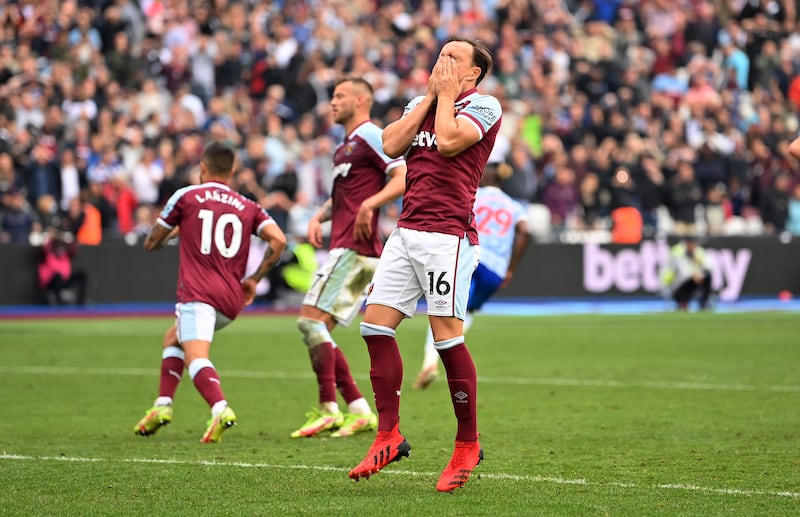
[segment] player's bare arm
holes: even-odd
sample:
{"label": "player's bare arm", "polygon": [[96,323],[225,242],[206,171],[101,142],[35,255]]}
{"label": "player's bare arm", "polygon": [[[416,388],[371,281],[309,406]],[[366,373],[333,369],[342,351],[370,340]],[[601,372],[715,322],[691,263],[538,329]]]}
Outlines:
{"label": "player's bare arm", "polygon": [[268,243],[268,247],[261,262],[256,270],[251,276],[258,280],[264,277],[275,265],[285,249],[287,242],[286,236],[278,225],[274,224],[266,224],[262,229],[259,235],[260,238]]}
{"label": "player's bare arm", "polygon": [[144,246],[147,251],[154,251],[160,249],[170,240],[179,234],[179,226],[171,229],[156,223],[150,230],[144,242]]}
{"label": "player's bare arm", "polygon": [[332,216],[332,199],[329,197],[318,211],[309,221],[307,233],[307,239],[315,248],[321,248],[323,244],[321,223],[323,223],[330,220]]}
{"label": "player's bare arm", "polygon": [[523,220],[520,220],[515,227],[515,237],[511,256],[505,277],[500,287],[506,287],[510,281],[527,248],[530,237],[527,222]]}
{"label": "player's bare arm", "polygon": [[410,147],[426,115],[435,102],[436,98],[429,92],[415,107],[401,118],[386,126],[383,131],[382,136],[382,143],[384,152],[391,158],[396,158],[402,156]]}
{"label": "player's bare arm", "polygon": [[363,201],[356,216],[353,233],[354,232],[354,240],[368,240],[372,235],[372,228],[371,223],[374,211],[375,210],[400,197],[404,192],[407,169],[405,165],[398,165],[389,171],[390,179],[381,190]]}
{"label": "player's bare arm", "polygon": [[459,80],[455,58],[443,54],[438,60],[433,72],[437,85],[437,98],[435,122],[435,129],[437,145],[437,150],[446,157],[453,157],[480,141],[482,135],[473,125],[465,122],[458,122],[454,108],[455,102],[464,87],[463,80]]}
{"label": "player's bare arm", "polygon": [[249,305],[253,300],[255,296],[256,284],[275,266],[286,246],[286,236],[277,224],[267,224],[262,229],[259,235],[260,238],[268,243],[268,245],[261,262],[256,270],[249,276],[242,281],[242,284],[245,295],[244,306]]}

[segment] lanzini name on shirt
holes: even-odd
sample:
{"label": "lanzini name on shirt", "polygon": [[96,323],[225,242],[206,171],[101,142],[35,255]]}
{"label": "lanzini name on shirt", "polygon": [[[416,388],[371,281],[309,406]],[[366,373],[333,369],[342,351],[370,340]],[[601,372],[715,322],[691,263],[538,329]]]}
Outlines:
{"label": "lanzini name on shirt", "polygon": [[232,206],[239,211],[243,211],[245,207],[244,203],[237,197],[231,194],[214,190],[206,190],[203,195],[195,194],[196,200],[200,203],[204,203],[208,201],[212,201]]}

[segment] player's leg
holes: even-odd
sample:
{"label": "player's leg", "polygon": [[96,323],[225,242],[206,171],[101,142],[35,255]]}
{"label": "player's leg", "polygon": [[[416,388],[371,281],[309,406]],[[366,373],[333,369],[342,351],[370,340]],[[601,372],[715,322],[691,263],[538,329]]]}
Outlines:
{"label": "player's leg", "polygon": [[472,275],[477,265],[477,251],[467,240],[451,237],[457,241],[452,244],[446,244],[443,238],[441,247],[448,246],[448,252],[434,255],[426,265],[427,274],[432,280],[426,295],[428,306],[428,314],[436,348],[440,355],[447,377],[451,400],[457,421],[457,428],[454,451],[450,461],[442,473],[436,487],[440,491],[450,491],[463,485],[484,455],[478,441],[477,420],[477,376],[474,363],[465,342],[463,321],[466,316]]}
{"label": "player's leg", "polygon": [[293,438],[313,436],[322,431],[334,429],[343,423],[344,417],[338,406],[336,392],[335,365],[335,358],[333,342],[330,331],[334,325],[331,316],[309,305],[303,305],[297,324],[307,347],[312,368],[316,375],[318,387],[318,406],[313,408],[311,412],[307,413],[307,421],[290,435]]}
{"label": "player's leg", "polygon": [[409,455],[410,446],[399,430],[400,393],[403,375],[403,365],[395,335],[395,329],[405,317],[411,317],[416,310],[417,301],[422,293],[421,282],[406,248],[407,243],[414,240],[404,238],[402,229],[397,229],[388,239],[376,271],[365,314],[361,327],[361,334],[366,343],[370,359],[370,375],[378,416],[378,433],[366,456],[348,475],[353,479],[368,478],[392,462]]}
{"label": "player's leg", "polygon": [[[488,299],[494,294],[504,280],[481,264],[479,264],[472,275],[469,292],[467,310],[464,319],[463,335],[467,333],[473,322],[473,313],[479,310]],[[439,374],[438,367],[440,357],[434,345],[433,333],[428,325],[424,350],[423,365],[412,388],[417,389],[425,389],[437,379]]]}
{"label": "player's leg", "polygon": [[688,306],[696,286],[695,282],[690,278],[684,282],[673,291],[673,299],[676,303],[679,311],[684,311],[688,310]]}
{"label": "player's leg", "polygon": [[703,277],[697,288],[699,293],[698,301],[700,309],[703,310],[707,309],[709,306],[709,302],[712,292],[711,284],[712,280],[711,274],[709,272],[705,272]]}
{"label": "player's leg", "polygon": [[474,321],[474,314],[482,309],[483,305],[495,294],[502,284],[504,279],[491,270],[479,263],[472,276],[467,307],[467,311],[464,317],[463,330],[464,336],[468,333]]}
{"label": "player's leg", "polygon": [[[344,423],[330,435],[333,437],[344,437],[365,431],[372,431],[377,428],[378,420],[377,415],[373,412],[352,376],[349,364],[341,348],[334,342],[333,347],[335,358],[335,373],[337,389],[347,404]],[[378,262],[377,258],[362,256],[358,255],[355,266],[351,268],[345,279],[343,287],[332,310],[332,315],[336,323],[343,326],[349,326],[358,314],[366,298],[367,289],[373,277]]]}
{"label": "player's leg", "polygon": [[172,405],[175,393],[182,378],[185,366],[185,354],[182,348],[178,342],[177,331],[177,327],[174,322],[165,332],[162,342],[162,359],[159,384],[159,395],[154,405]]}
{"label": "player's leg", "polygon": [[409,456],[411,447],[399,429],[399,409],[403,370],[402,360],[395,336],[395,329],[406,315],[393,307],[376,304],[367,306],[364,320],[361,324],[361,334],[367,345],[370,358],[370,378],[373,389],[378,419],[378,431],[376,437],[363,460],[350,471],[349,477],[357,481],[377,473],[388,464]]}
{"label": "player's leg", "polygon": [[[343,353],[330,335],[337,323],[349,324],[358,312],[363,302],[362,292],[371,278],[376,261],[362,257],[352,250],[338,248],[332,250],[327,261],[316,273],[316,279],[306,294],[298,321],[298,328],[308,349],[312,367],[316,375],[319,389],[319,407],[312,409],[305,424],[291,434],[292,437],[309,437],[326,430],[335,430],[335,437],[348,436],[357,432],[374,429],[376,419],[352,377],[348,364]],[[337,401],[337,388],[348,405],[347,416],[340,411]]]}
{"label": "player's leg", "polygon": [[173,412],[172,404],[174,396],[183,374],[185,363],[185,355],[177,340],[177,326],[173,323],[164,334],[162,342],[162,358],[159,383],[159,394],[152,407],[146,412],[144,417],[137,423],[134,429],[135,434],[146,436],[152,435],[160,428],[172,422]]}
{"label": "player's leg", "polygon": [[211,416],[201,442],[207,443],[220,441],[224,431],[236,423],[236,415],[229,406],[222,389],[220,378],[209,356],[211,343],[216,329],[220,329],[231,323],[229,319],[222,315],[212,306],[199,302],[179,304],[177,327],[177,335],[185,354],[185,360],[189,374],[195,387],[211,409]]}
{"label": "player's leg", "polygon": [[438,379],[439,373],[439,355],[434,346],[434,340],[430,325],[427,325],[426,332],[425,342],[423,350],[423,359],[422,366],[412,386],[413,389],[425,389]]}

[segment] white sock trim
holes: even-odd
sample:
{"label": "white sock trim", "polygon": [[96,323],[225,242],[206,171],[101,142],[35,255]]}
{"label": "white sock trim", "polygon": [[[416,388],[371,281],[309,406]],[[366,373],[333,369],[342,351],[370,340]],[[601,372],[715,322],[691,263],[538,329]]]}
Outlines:
{"label": "white sock trim", "polygon": [[185,360],[185,354],[183,349],[179,347],[175,346],[170,346],[163,349],[162,355],[162,359],[165,359],[173,357],[178,359]]}
{"label": "white sock trim", "polygon": [[362,322],[360,325],[360,332],[362,336],[371,336],[380,335],[392,337],[395,337],[396,332],[392,328],[374,324]]}
{"label": "white sock trim", "polygon": [[217,417],[228,405],[227,401],[225,399],[214,404],[211,409],[212,417],[213,418]]}
{"label": "white sock trim", "polygon": [[466,334],[471,327],[473,323],[474,319],[474,317],[472,313],[468,312],[465,316],[463,330],[464,334]]}
{"label": "white sock trim", "polygon": [[328,342],[333,342],[332,338],[324,322],[310,318],[300,317],[297,322],[298,328],[302,334],[304,343],[310,348]]}
{"label": "white sock trim", "polygon": [[362,397],[352,401],[348,405],[348,412],[352,414],[363,415],[371,415],[372,411],[368,403],[364,397]]}
{"label": "white sock trim", "polygon": [[323,402],[319,404],[321,412],[328,414],[337,414],[340,412],[338,404],[336,401],[330,401],[326,402]]}
{"label": "white sock trim", "polygon": [[192,381],[199,371],[204,368],[209,367],[213,369],[214,367],[212,363],[209,359],[206,358],[194,359],[189,365],[188,370]]}
{"label": "white sock trim", "polygon": [[456,346],[465,342],[464,336],[463,335],[441,341],[434,342],[434,347],[438,350],[444,350],[452,348]]}

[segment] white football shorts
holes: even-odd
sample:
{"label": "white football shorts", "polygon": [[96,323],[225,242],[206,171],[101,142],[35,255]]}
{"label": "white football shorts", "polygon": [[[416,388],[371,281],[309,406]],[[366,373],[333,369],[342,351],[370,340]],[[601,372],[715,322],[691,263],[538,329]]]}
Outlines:
{"label": "white football shorts", "polygon": [[175,309],[176,317],[176,325],[178,341],[180,343],[193,340],[198,340],[212,342],[215,330],[222,329],[232,321],[210,305],[202,302],[189,302],[187,303],[176,303]]}
{"label": "white football shorts", "polygon": [[423,296],[427,299],[427,315],[456,317],[463,320],[465,316],[469,294],[471,277],[479,261],[480,248],[470,244],[468,239],[446,234],[420,231],[404,228],[396,228],[388,238],[377,268],[367,303],[383,305],[397,309],[410,318],[415,314],[418,300]]}
{"label": "white football shorts", "polygon": [[378,262],[378,258],[360,255],[353,250],[345,248],[335,248],[330,251],[327,261],[317,271],[311,286],[304,297],[303,304],[312,306],[333,316],[339,325],[348,326],[360,311],[366,297],[366,290],[372,280]]}

